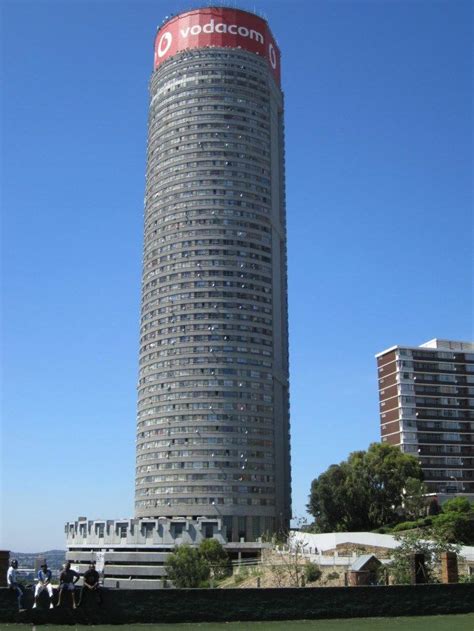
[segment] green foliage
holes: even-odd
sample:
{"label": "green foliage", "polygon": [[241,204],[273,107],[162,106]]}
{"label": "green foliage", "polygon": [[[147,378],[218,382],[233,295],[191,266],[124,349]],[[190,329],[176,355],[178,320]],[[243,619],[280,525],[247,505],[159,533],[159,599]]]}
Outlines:
{"label": "green foliage", "polygon": [[176,587],[181,588],[209,587],[211,583],[209,579],[215,579],[219,580],[224,578],[232,573],[231,564],[229,557],[221,544],[216,539],[207,539],[201,542],[199,548],[190,547],[189,545],[182,545],[176,548],[172,554],[168,557],[167,568],[168,578],[173,582]]}
{"label": "green foliage", "polygon": [[232,568],[230,558],[220,542],[215,539],[206,539],[199,545],[199,552],[202,557],[207,563],[210,569],[212,576],[218,580],[222,579],[228,576],[232,573]]}
{"label": "green foliage", "polygon": [[333,580],[339,579],[340,575],[338,572],[330,572],[326,577],[326,582]]}
{"label": "green foliage", "polygon": [[403,522],[398,523],[390,529],[387,530],[387,532],[392,532],[394,533],[414,529],[420,529],[425,528],[429,526],[433,523],[433,517],[425,517],[415,521]]}
{"label": "green foliage", "polygon": [[386,444],[374,443],[365,451],[352,452],[348,459],[337,465],[332,465],[316,479],[312,482],[311,491],[307,508],[315,518],[318,532],[372,530],[398,520],[397,510],[401,505],[403,493],[409,480],[422,480],[422,472],[417,459],[410,455],[404,454],[397,448]]}
{"label": "green foliage", "polygon": [[416,522],[401,522],[392,528],[390,531],[394,533],[413,529],[419,528],[418,522],[414,521]]}
{"label": "green foliage", "polygon": [[458,543],[466,545],[470,545],[474,544],[474,507],[465,497],[458,497],[447,501],[443,504],[441,513],[433,517],[433,530],[436,536],[442,538],[451,543]]}
{"label": "green foliage", "polygon": [[456,512],[443,512],[437,516],[433,521],[433,529],[438,536],[444,538],[451,543],[459,543],[469,545],[474,544],[474,514],[468,514]]}
{"label": "green foliage", "polygon": [[473,511],[474,507],[467,498],[463,497],[456,497],[445,502],[442,507],[442,512],[445,513],[451,513],[451,512],[468,514]]}
{"label": "green foliage", "polygon": [[384,533],[392,532],[394,533],[417,529],[423,529],[427,532],[423,535],[428,538],[427,528],[432,527],[430,531],[437,539],[452,543],[470,545],[474,545],[474,511],[473,506],[466,498],[458,497],[447,501],[441,509],[436,502],[436,509],[427,516],[413,521],[405,521],[397,524],[390,528],[386,526],[378,528],[375,532]]}
{"label": "green foliage", "polygon": [[459,546],[451,544],[431,531],[427,530],[422,533],[416,530],[411,532],[407,532],[402,535],[395,535],[395,539],[401,544],[393,551],[392,557],[392,561],[388,567],[388,570],[395,584],[409,584],[411,581],[411,558],[414,553],[423,553],[425,558],[426,580],[429,583],[437,582],[435,572],[435,568],[440,562],[440,556],[443,551],[459,552]]}
{"label": "green foliage", "polygon": [[181,545],[169,556],[167,564],[167,571],[168,577],[174,584],[177,588],[192,588],[205,586],[210,576],[210,568],[208,563],[198,550],[187,545]]}
{"label": "green foliage", "polygon": [[467,575],[461,575],[459,578],[459,582],[462,583],[474,583],[474,574],[469,574]]}
{"label": "green foliage", "polygon": [[317,564],[309,561],[305,564],[304,575],[306,582],[310,583],[318,581],[321,578],[322,572]]}

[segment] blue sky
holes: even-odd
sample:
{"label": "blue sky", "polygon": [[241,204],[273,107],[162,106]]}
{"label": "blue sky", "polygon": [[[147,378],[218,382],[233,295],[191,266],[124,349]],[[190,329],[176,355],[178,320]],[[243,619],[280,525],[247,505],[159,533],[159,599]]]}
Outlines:
{"label": "blue sky", "polygon": [[[467,1],[322,1],[314,2],[253,2],[240,7],[264,12],[281,47],[286,111],[287,210],[288,220],[293,504],[295,515],[303,516],[311,480],[328,467],[379,438],[375,353],[397,343],[417,345],[431,338],[472,339],[472,4]],[[3,0],[2,9],[2,57],[3,359],[1,547],[31,552],[64,545],[63,524],[79,516],[115,518],[133,515],[134,450],[140,282],[148,88],[155,28],[165,16],[200,3],[187,2]]]}

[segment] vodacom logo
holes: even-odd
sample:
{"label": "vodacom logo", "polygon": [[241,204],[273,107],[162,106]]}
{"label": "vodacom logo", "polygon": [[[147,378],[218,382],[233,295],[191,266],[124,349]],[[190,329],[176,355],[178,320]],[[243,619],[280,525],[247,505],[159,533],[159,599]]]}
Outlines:
{"label": "vodacom logo", "polygon": [[163,57],[169,50],[172,42],[172,35],[169,31],[162,34],[162,35],[158,43],[157,49],[157,53],[159,58]]}
{"label": "vodacom logo", "polygon": [[200,45],[207,46],[211,45],[218,46],[242,47],[254,51],[260,51],[267,59],[273,71],[278,72],[279,54],[274,42],[265,29],[265,25],[257,21],[253,21],[242,23],[234,22],[235,16],[231,15],[233,19],[226,19],[226,16],[212,17],[205,22],[190,24],[187,20],[172,22],[167,26],[165,32],[159,33],[155,51],[155,66],[163,61],[169,55],[171,50],[175,52]]}
{"label": "vodacom logo", "polygon": [[273,69],[275,69],[277,64],[276,52],[275,51],[274,47],[270,42],[268,49],[269,53],[269,57],[270,63]]}

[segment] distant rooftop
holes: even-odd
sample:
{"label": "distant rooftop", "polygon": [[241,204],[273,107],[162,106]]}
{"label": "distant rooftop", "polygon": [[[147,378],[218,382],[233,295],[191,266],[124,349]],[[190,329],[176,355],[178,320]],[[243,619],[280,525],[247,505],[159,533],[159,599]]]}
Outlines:
{"label": "distant rooftop", "polygon": [[426,348],[441,349],[455,350],[460,351],[465,351],[469,352],[474,350],[474,343],[472,342],[455,341],[449,340],[444,340],[435,338],[420,345],[420,347]]}
{"label": "distant rooftop", "polygon": [[375,357],[379,357],[395,349],[400,348],[415,350],[421,348],[436,350],[448,350],[462,352],[474,352],[474,342],[449,340],[434,338],[418,346],[407,346],[398,344],[384,350],[376,354]]}
{"label": "distant rooftop", "polygon": [[366,554],[358,557],[351,566],[350,570],[355,571],[362,571],[367,563],[373,559],[377,561],[380,566],[382,564],[381,563],[374,554]]}

